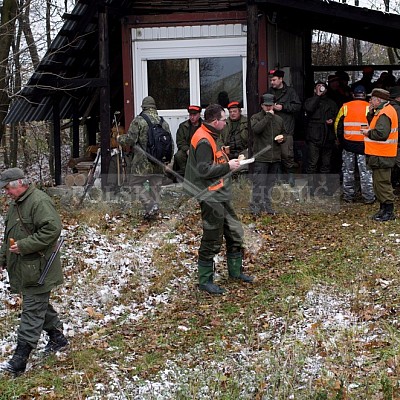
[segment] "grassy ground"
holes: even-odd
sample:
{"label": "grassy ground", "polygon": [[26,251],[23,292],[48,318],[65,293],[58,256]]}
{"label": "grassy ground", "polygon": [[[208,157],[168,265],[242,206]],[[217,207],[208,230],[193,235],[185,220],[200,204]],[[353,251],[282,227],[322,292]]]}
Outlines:
{"label": "grassy ground", "polygon": [[[63,212],[65,224],[79,224],[82,230],[94,225],[111,241],[118,235],[125,234],[128,240],[143,244],[154,233],[162,239],[151,254],[153,273],[148,278],[145,291],[142,277],[133,273],[119,302],[132,308],[151,303],[152,307],[144,308],[141,317],[133,320],[127,314],[71,339],[71,348],[67,353],[40,360],[22,377],[11,379],[7,376],[0,377],[0,399],[102,399],[375,399],[400,399],[399,321],[400,305],[399,282],[399,222],[377,223],[370,219],[378,205],[341,204],[337,213],[329,212],[329,198],[321,212],[308,213],[305,206],[290,202],[277,204],[279,215],[254,217],[247,213],[248,189],[246,181],[236,185],[235,206],[245,227],[248,250],[245,262],[246,273],[256,276],[255,284],[247,285],[228,280],[224,261],[217,263],[218,283],[228,290],[225,296],[214,297],[197,290],[195,262],[201,231],[199,213],[194,203],[169,199],[170,219],[144,225],[135,213],[125,210],[122,219],[118,205]],[[16,308],[2,325],[2,334],[16,323]],[[105,214],[124,221],[115,228],[102,220]],[[105,318],[94,311],[92,320]],[[163,296],[167,301],[153,301]],[[70,246],[81,246],[76,242]]]}

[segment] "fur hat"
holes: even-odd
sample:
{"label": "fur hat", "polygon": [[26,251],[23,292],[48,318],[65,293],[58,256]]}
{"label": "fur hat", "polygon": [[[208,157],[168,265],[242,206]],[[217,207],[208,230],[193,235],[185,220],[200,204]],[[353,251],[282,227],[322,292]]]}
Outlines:
{"label": "fur hat", "polygon": [[389,100],[389,92],[386,90],[380,88],[376,88],[367,96],[376,97],[377,97],[384,100]]}
{"label": "fur hat", "polygon": [[283,70],[275,69],[277,70],[272,70],[271,69],[270,74],[272,77],[277,76],[275,77],[283,78],[285,73]]}

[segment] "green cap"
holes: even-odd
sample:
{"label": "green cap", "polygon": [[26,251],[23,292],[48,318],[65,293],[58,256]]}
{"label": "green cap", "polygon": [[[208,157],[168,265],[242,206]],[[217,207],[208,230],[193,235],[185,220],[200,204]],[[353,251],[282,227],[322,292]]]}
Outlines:
{"label": "green cap", "polygon": [[0,189],[3,188],[9,183],[16,180],[25,178],[25,175],[23,171],[19,168],[11,168],[4,171],[0,174]]}
{"label": "green cap", "polygon": [[142,105],[140,106],[144,109],[149,108],[155,108],[156,110],[156,104],[154,98],[150,96],[146,96],[142,101]]}

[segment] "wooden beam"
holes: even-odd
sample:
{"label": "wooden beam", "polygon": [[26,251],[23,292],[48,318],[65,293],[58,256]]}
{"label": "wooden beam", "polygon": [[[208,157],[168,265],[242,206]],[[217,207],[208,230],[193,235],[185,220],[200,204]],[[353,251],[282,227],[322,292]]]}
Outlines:
{"label": "wooden beam", "polygon": [[60,113],[59,100],[56,95],[53,102],[53,124],[54,146],[54,171],[55,185],[58,186],[62,184],[61,175],[61,130]]}
{"label": "wooden beam", "polygon": [[[249,117],[259,111],[258,75],[258,8],[253,0],[249,0],[247,8],[247,67],[246,86],[247,108]],[[248,147],[249,151],[249,158],[252,157],[253,150],[253,135],[250,122],[248,123],[249,139]]]}
{"label": "wooden beam", "polygon": [[109,43],[108,20],[108,13],[107,6],[103,8],[99,9],[99,15],[98,19],[99,27],[99,77],[107,82],[100,90],[100,125],[101,147],[101,183],[103,192],[104,194],[106,190],[107,177],[110,154],[110,134],[111,130],[110,117],[110,99],[109,76]]}

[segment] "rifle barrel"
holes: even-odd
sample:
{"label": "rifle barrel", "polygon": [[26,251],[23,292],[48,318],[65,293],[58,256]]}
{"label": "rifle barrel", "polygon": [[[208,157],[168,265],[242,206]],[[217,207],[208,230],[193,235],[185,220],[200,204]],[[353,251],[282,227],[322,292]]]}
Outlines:
{"label": "rifle barrel", "polygon": [[64,237],[61,236],[58,241],[56,248],[55,248],[46,264],[44,269],[38,281],[38,285],[43,285],[46,277],[54,260],[60,249],[64,241]]}

